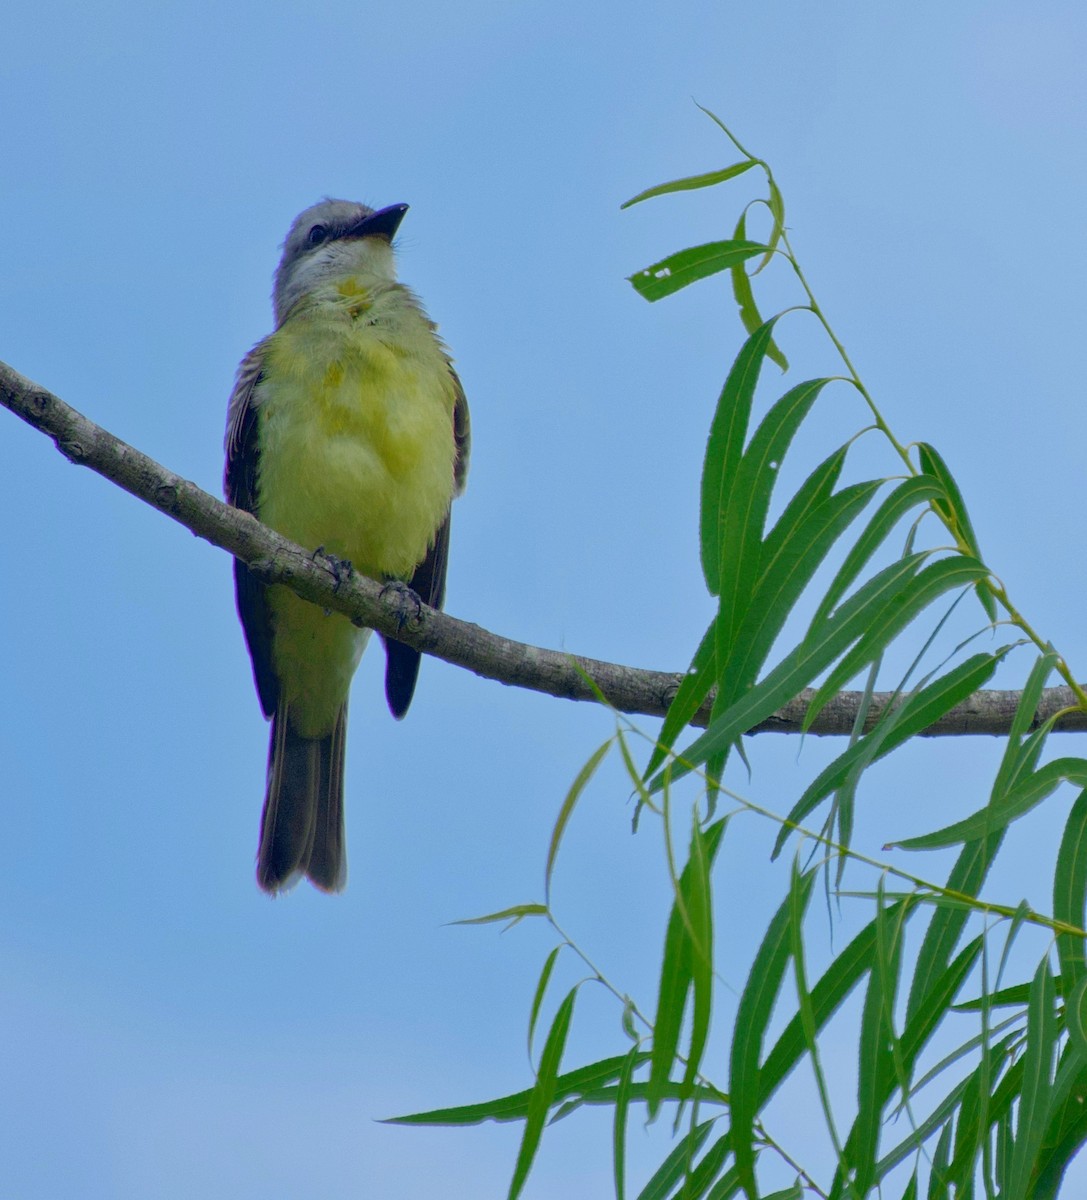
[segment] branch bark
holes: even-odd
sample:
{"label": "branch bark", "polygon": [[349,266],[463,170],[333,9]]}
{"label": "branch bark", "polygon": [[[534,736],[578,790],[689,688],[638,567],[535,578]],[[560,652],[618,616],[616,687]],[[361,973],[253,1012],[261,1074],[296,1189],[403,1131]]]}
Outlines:
{"label": "branch bark", "polygon": [[[519,643],[418,603],[406,589],[388,588],[353,572],[345,580],[330,563],[283,538],[246,513],[229,506],[165,468],[82,415],[51,393],[0,361],[0,403],[55,441],[58,450],[71,462],[88,467],[170,517],[200,537],[242,559],[264,582],[284,584],[306,599],[485,678],[566,699],[596,701],[599,693],[619,712],[663,717],[684,675],[635,668]],[[1019,699],[1017,691],[984,691],[976,693],[923,732],[923,736],[1006,735]],[[862,694],[843,691],[823,709],[808,733],[819,736],[850,734]],[[810,692],[806,692],[749,732],[799,733]],[[1038,722],[1075,702],[1069,687],[1046,689],[1035,718]],[[1078,710],[1063,717],[1054,728],[1061,731],[1087,731],[1087,713]],[[878,693],[872,698],[866,728],[871,727],[892,700],[892,693]],[[711,706],[708,700],[691,723],[705,727]]]}

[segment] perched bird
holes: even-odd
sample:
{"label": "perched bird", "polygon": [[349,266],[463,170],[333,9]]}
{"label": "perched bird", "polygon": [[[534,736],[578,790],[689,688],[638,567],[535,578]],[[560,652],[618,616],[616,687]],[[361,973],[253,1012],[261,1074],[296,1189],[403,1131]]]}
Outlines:
{"label": "perched bird", "polygon": [[[300,214],[289,229],[273,284],[275,331],[254,346],[240,363],[226,418],[226,499],[299,545],[342,559],[375,580],[403,580],[430,606],[441,607],[445,589],[451,502],[463,488],[468,464],[469,420],[465,397],[445,346],[414,293],[396,280],[392,240],[408,208],[402,204],[375,210],[358,203],[328,198]],[[257,867],[258,884],[271,893],[289,886],[303,874],[322,890],[341,891],[346,881],[343,791],[348,690],[370,632],[299,598],[284,586],[267,586],[235,559],[236,598],[263,712],[272,722]],[[411,701],[419,668],[419,652],[387,638],[386,696],[394,717],[403,717]]]}

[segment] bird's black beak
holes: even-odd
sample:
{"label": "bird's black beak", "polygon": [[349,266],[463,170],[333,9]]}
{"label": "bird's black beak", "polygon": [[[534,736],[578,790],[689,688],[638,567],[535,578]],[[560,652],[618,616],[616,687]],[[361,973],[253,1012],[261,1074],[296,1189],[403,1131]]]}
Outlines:
{"label": "bird's black beak", "polygon": [[363,218],[343,235],[350,238],[379,237],[390,242],[396,233],[399,226],[409,207],[407,204],[394,204],[377,211]]}

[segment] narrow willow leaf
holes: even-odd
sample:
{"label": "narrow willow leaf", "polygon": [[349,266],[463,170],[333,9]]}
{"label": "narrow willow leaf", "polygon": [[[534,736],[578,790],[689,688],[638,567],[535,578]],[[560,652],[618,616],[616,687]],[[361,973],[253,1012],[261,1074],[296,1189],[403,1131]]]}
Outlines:
{"label": "narrow willow leaf", "polygon": [[1054,791],[1062,782],[1069,781],[1081,787],[1087,787],[1087,760],[1069,757],[1054,760],[1046,764],[1035,773],[1022,780],[996,804],[989,805],[961,821],[929,834],[889,844],[896,849],[921,850],[938,848],[975,840],[1006,828],[1010,823],[1027,813]]}
{"label": "narrow willow leaf", "polygon": [[930,563],[893,596],[888,596],[885,606],[873,615],[867,630],[854,647],[846,653],[811,700],[804,721],[805,730],[829,699],[839,691],[846,682],[886,650],[897,635],[924,610],[940,596],[951,590],[968,585],[988,575],[987,569],[977,560],[963,556],[954,556]]}
{"label": "narrow willow leaf", "polygon": [[[968,915],[967,911],[960,907],[941,906],[936,908],[924,937],[915,965],[907,1008],[907,1018],[914,1016],[927,997],[935,982],[944,972],[957,944]],[[947,891],[970,898],[977,895],[999,848],[1004,834],[1000,833],[965,845],[947,881]]]}
{"label": "narrow willow leaf", "polygon": [[994,793],[1006,791],[1011,785],[1013,774],[1019,758],[1020,742],[1033,726],[1046,682],[1056,666],[1058,656],[1050,646],[1034,663],[1022,690],[1009,732],[1009,740],[994,787]]}
{"label": "narrow willow leaf", "polygon": [[[955,1010],[964,1012],[1003,1007],[1025,1007],[1029,997],[1029,982],[1011,986],[983,996],[964,1001],[953,1006]],[[1059,976],[1055,981],[1060,995],[1061,989],[1061,982]]]}
{"label": "narrow willow leaf", "polygon": [[531,1062],[532,1056],[532,1047],[535,1028],[543,998],[556,960],[565,943],[561,943],[552,949],[546,958],[537,983],[531,1007],[527,1038],[528,1057]]}
{"label": "narrow willow leaf", "polygon": [[546,915],[548,911],[547,905],[536,903],[529,903],[515,906],[479,917],[463,919],[449,923],[453,925],[478,925],[494,923],[505,921],[515,924],[526,916]]}
{"label": "narrow willow leaf", "polygon": [[719,170],[683,178],[649,188],[623,203],[619,208],[626,209],[645,200],[661,195],[713,186],[731,179],[747,171],[757,164],[755,159],[749,159]]}
{"label": "narrow willow leaf", "polygon": [[576,986],[568,993],[559,1006],[545,1042],[535,1084],[530,1094],[522,1139],[508,1193],[508,1200],[515,1200],[520,1195],[532,1166],[556,1091],[560,1063],[568,1034],[577,993]]}
{"label": "narrow willow leaf", "polygon": [[633,1046],[627,1055],[619,1078],[615,1102],[613,1130],[613,1171],[616,1200],[625,1200],[626,1150],[626,1132],[633,1076],[639,1056],[637,1046]]}
{"label": "narrow willow leaf", "polygon": [[852,1153],[847,1156],[854,1171],[854,1188],[858,1195],[866,1196],[874,1181],[884,1108],[893,1086],[895,1034],[891,1020],[896,1001],[901,953],[901,932],[897,924],[889,924],[881,895],[877,899],[875,956],[862,1012],[859,1045],[857,1094],[858,1098],[858,1114],[849,1141]]}
{"label": "narrow willow leaf", "polygon": [[776,320],[774,317],[749,337],[733,362],[720,395],[712,422],[705,455],[701,484],[700,519],[700,541],[703,571],[708,589],[715,597],[720,591],[721,567],[720,554],[727,510],[746,439],[754,393]]}
{"label": "narrow willow leaf", "polygon": [[[1074,804],[1064,830],[1055,866],[1053,903],[1053,915],[1055,919],[1081,929],[1085,927],[1087,899],[1087,790],[1081,792]],[[1078,988],[1080,981],[1087,980],[1087,959],[1083,937],[1059,933],[1056,940],[1062,980],[1070,988]]]}
{"label": "narrow willow leaf", "polygon": [[1087,1115],[1083,1101],[1083,1059],[1079,1048],[1066,1043],[1049,1100],[1051,1117],[1043,1141],[1033,1179],[1031,1200],[1055,1200],[1067,1167],[1087,1139]]}
{"label": "narrow willow leaf", "polygon": [[[741,263],[731,269],[733,293],[738,306],[741,321],[748,334],[752,333],[764,323],[756,303],[750,277],[747,272],[745,265]],[[783,373],[788,370],[788,361],[776,343],[772,339],[767,350],[768,357],[780,367]],[[735,230],[733,241],[746,241],[746,211],[740,217]],[[769,254],[761,261],[768,262]]]}
{"label": "narrow willow leaf", "polygon": [[950,1162],[945,1173],[947,1181],[952,1187],[956,1196],[969,1192],[976,1173],[978,1159],[987,1126],[986,1113],[991,1075],[989,1062],[984,1058],[969,1077],[960,1104],[957,1116],[954,1143]]}
{"label": "narrow willow leaf", "polygon": [[930,1113],[911,1130],[910,1134],[883,1157],[876,1166],[876,1179],[884,1180],[890,1172],[908,1157],[914,1154],[932,1135],[939,1128],[950,1123],[949,1119],[957,1110],[969,1080],[961,1080]]}
{"label": "narrow willow leaf", "polygon": [[698,280],[731,268],[769,250],[761,243],[747,242],[719,241],[690,248],[673,254],[628,278],[635,289],[644,299],[653,302],[672,294]]}
{"label": "narrow willow leaf", "polygon": [[798,1012],[803,1030],[806,1050],[812,1065],[824,1121],[836,1153],[841,1161],[842,1152],[821,1060],[817,1038],[818,1026],[807,978],[803,932],[804,904],[804,878],[798,862],[795,858],[791,868],[789,890],[791,953],[794,969],[794,979],[798,1001]]}
{"label": "narrow willow leaf", "polygon": [[774,225],[769,244],[771,248],[775,248],[783,235],[785,224],[785,212],[783,198],[776,183],[772,176],[768,176],[769,196],[768,205],[773,217]]}
{"label": "narrow willow leaf", "polygon": [[[696,1164],[692,1167],[680,1186],[678,1191],[673,1194],[672,1200],[701,1200],[718,1179],[731,1152],[731,1135],[725,1134],[716,1141]],[[733,1175],[730,1170],[727,1177]]]}
{"label": "narrow willow leaf", "polygon": [[763,531],[778,470],[796,433],[829,380],[817,379],[803,382],[790,390],[772,406],[758,427],[732,476],[719,523],[721,542],[718,550],[720,611],[717,622],[717,662],[722,665],[732,657],[736,634],[740,628],[758,584]]}
{"label": "narrow willow leaf", "polygon": [[800,1184],[798,1183],[786,1189],[773,1192],[762,1197],[762,1200],[803,1200],[803,1190]]}
{"label": "narrow willow leaf", "polygon": [[[810,990],[811,1006],[816,1032],[823,1028],[871,966],[875,947],[875,923],[874,919],[847,945]],[[759,1075],[759,1107],[765,1105],[803,1055],[807,1044],[800,1013],[791,1019],[766,1058]],[[896,914],[897,906],[891,906],[887,912]]]}
{"label": "narrow willow leaf", "polygon": [[[581,1092],[557,1105],[550,1122],[554,1124],[581,1108],[589,1106],[602,1106],[614,1109],[618,1096],[618,1085],[608,1085],[603,1087]],[[672,1082],[666,1090],[665,1101],[679,1103],[694,1102],[722,1107],[727,1107],[727,1096],[710,1085],[699,1084],[693,1088],[685,1087],[680,1082]],[[629,1090],[630,1104],[644,1102],[647,1095],[647,1083],[632,1083]]]}
{"label": "narrow willow leaf", "polygon": [[690,1130],[667,1157],[639,1194],[637,1200],[666,1200],[673,1187],[684,1177],[691,1163],[708,1136],[717,1118],[711,1118]]}
{"label": "narrow willow leaf", "polygon": [[911,1178],[902,1196],[901,1200],[917,1200],[918,1194],[918,1178],[916,1172]]}
{"label": "narrow willow leaf", "polygon": [[941,1132],[933,1155],[929,1182],[927,1193],[928,1200],[947,1200],[949,1193],[946,1175],[951,1151],[952,1124],[949,1120]]}
{"label": "narrow willow leaf", "polygon": [[1083,1066],[1087,1069],[1087,977],[1081,977],[1066,1005],[1065,1014],[1065,1022],[1069,1037],[1070,1046],[1074,1047],[1081,1059]]}
{"label": "narrow willow leaf", "polygon": [[[734,1165],[716,1182],[707,1195],[706,1200],[731,1200],[741,1189],[738,1173]],[[675,1200],[686,1200],[681,1196],[677,1196]]]}
{"label": "narrow willow leaf", "polygon": [[[945,462],[934,447],[926,443],[918,443],[918,451],[922,471],[939,479],[945,498],[935,500],[934,505],[959,533],[963,543],[974,557],[981,560],[982,556],[972,524],[960,489]],[[988,588],[979,585],[976,591],[990,621],[997,620],[997,611],[994,599]]]}
{"label": "narrow willow leaf", "polygon": [[[711,873],[712,861],[720,841],[720,834],[703,833],[695,820],[692,832],[688,864],[680,882],[681,897],[687,921],[692,1000],[692,1022],[684,1083],[691,1086],[697,1078],[708,1035],[712,1007],[713,985],[713,926]],[[725,820],[720,820],[714,828],[724,829]]]}
{"label": "narrow willow leaf", "polygon": [[808,787],[788,815],[775,843],[771,858],[777,858],[791,831],[790,826],[802,823],[818,804],[844,783],[852,773],[878,760],[937,721],[946,713],[982,687],[991,679],[999,663],[1011,647],[1006,647],[994,653],[974,655],[902,701],[900,705],[883,716],[873,729],[829,764]]}
{"label": "narrow willow leaf", "polygon": [[[438,1109],[386,1119],[383,1124],[462,1126],[491,1121],[501,1122],[525,1119],[534,1089],[530,1088],[505,1096],[477,1103]],[[554,1098],[558,1100],[573,1096],[578,1097],[596,1092],[619,1078],[629,1055],[624,1054],[604,1059],[561,1075],[555,1082]],[[649,1052],[638,1052],[635,1070],[649,1061]]]}
{"label": "narrow willow leaf", "polygon": [[943,493],[939,483],[929,476],[922,475],[904,480],[885,497],[843,562],[831,583],[811,622],[813,628],[822,623],[859,576],[864,567],[906,514]]}
{"label": "narrow willow leaf", "polygon": [[[923,556],[919,554],[895,562],[873,577],[839,607],[838,611],[791,652],[760,682],[711,723],[705,732],[685,750],[670,773],[674,781],[702,763],[727,750],[743,732],[749,730],[803,690],[869,628],[876,615],[910,584]],[[659,773],[649,784],[651,793],[664,787],[663,775]]]}
{"label": "narrow willow leaf", "polygon": [[[726,821],[722,818],[702,832],[696,829],[692,842],[691,856],[680,876],[678,890],[668,921],[659,987],[647,1096],[648,1113],[651,1119],[656,1116],[670,1083],[669,1076],[676,1058],[688,993],[694,989],[696,1026],[692,1034],[692,1049],[701,1052],[709,1015],[707,1005],[705,973],[713,968],[704,961],[705,942],[700,948],[693,943],[695,936],[712,938],[712,926],[707,929],[703,924],[708,918],[704,911],[693,918],[687,906],[694,903],[701,909],[708,901],[708,874],[720,844]],[[690,1087],[691,1074],[689,1070],[684,1086]]]}
{"label": "narrow willow leaf", "polygon": [[[915,966],[907,1010],[908,1014],[914,1013],[935,979],[943,972],[953,952],[966,920],[966,912],[942,906],[936,910],[924,937]],[[1033,723],[1044,685],[1056,661],[1056,655],[1051,650],[1036,661],[1028,677],[1015,713],[1006,747],[991,793],[990,805],[997,803],[1013,783],[1023,761],[1023,749],[1019,742]],[[976,896],[999,849],[1003,836],[1003,831],[965,844],[948,880],[948,890],[966,896]],[[1039,740],[1036,752],[1042,748]]]}
{"label": "narrow willow leaf", "polygon": [[849,485],[813,507],[785,541],[767,539],[763,560],[766,566],[761,575],[744,623],[734,639],[735,652],[731,660],[722,665],[721,696],[728,695],[730,704],[750,687],[769,654],[790,613],[814,574],[838,539],[869,503],[879,485],[878,480]]}
{"label": "narrow willow leaf", "polygon": [[550,890],[552,874],[563,834],[581,795],[603,759],[611,748],[614,739],[610,736],[590,757],[582,767],[570,788],[563,802],[551,836],[545,870],[545,897],[550,904]]}
{"label": "narrow willow leaf", "polygon": [[965,946],[942,974],[935,979],[924,1000],[906,1022],[901,1037],[902,1056],[907,1068],[912,1069],[928,1042],[952,1007],[952,1001],[969,975],[983,947],[984,939],[980,935]]}
{"label": "narrow willow leaf", "polygon": [[[797,903],[787,898],[775,914],[757,952],[737,1009],[730,1056],[729,1087],[732,1147],[741,1183],[750,1200],[757,1200],[753,1130],[755,1117],[761,1105],[759,1068],[764,1034],[771,1017],[790,954],[790,922]],[[805,878],[799,906],[805,910],[814,876],[809,873]]]}
{"label": "narrow willow leaf", "polygon": [[1044,1139],[1049,1111],[1057,1033],[1053,982],[1047,955],[1038,966],[1032,985],[1028,1008],[1026,1049],[1023,1058],[1023,1079],[1007,1191],[1007,1200],[1032,1200],[1031,1181]]}
{"label": "narrow willow leaf", "polygon": [[674,697],[670,704],[648,764],[642,777],[647,780],[659,767],[673,746],[677,737],[693,718],[710,692],[717,675],[715,650],[716,640],[716,616],[704,635],[687,672],[681,681]]}

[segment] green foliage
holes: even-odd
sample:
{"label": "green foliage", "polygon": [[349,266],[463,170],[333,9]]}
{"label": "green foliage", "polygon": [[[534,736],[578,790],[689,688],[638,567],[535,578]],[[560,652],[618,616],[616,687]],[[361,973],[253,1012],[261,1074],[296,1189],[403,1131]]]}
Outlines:
{"label": "green foliage", "polygon": [[[785,1200],[810,1195],[846,1200],[871,1196],[1056,1198],[1065,1168],[1087,1136],[1087,933],[1087,759],[1045,756],[1054,719],[1035,725],[1042,688],[1055,672],[1087,703],[1063,659],[1028,623],[984,561],[960,488],[939,450],[924,442],[910,449],[895,437],[817,303],[789,241],[781,193],[767,164],[752,155],[714,118],[742,157],[730,166],[647,189],[627,204],[763,177],[767,194],[744,204],[731,238],[670,254],[630,278],[638,293],[652,302],[716,273],[728,272],[745,334],[712,413],[702,473],[699,545],[705,584],[716,610],[641,769],[628,744],[639,732],[624,718],[580,770],[559,809],[545,861],[545,901],[516,904],[477,922],[543,918],[557,934],[531,997],[528,1040],[551,1014],[532,1087],[505,1097],[399,1118],[415,1125],[518,1120],[524,1128],[508,1194],[520,1195],[548,1124],[589,1105],[610,1107],[614,1195],[631,1196],[627,1143],[633,1120],[672,1114],[673,1145],[638,1193],[639,1200]],[[558,925],[551,888],[554,868],[582,800],[614,742],[640,806],[660,822],[673,889],[651,1018]],[[899,851],[893,864],[852,846],[855,810],[874,788],[867,773],[991,680],[1002,664],[1034,656],[986,803],[938,828],[882,847]],[[844,686],[868,678],[850,741],[778,814],[726,787],[730,761],[746,733],[799,694],[807,696],[806,728]],[[1052,915],[981,896],[1011,824],[1070,785],[1079,789],[1052,865]],[[719,796],[778,825],[771,861],[795,838],[796,851],[774,912],[731,911],[714,891],[729,817],[713,815]],[[819,374],[764,402],[763,365],[789,366],[778,340],[798,312],[818,321],[845,374]],[[580,987],[601,986],[614,996],[623,1050],[567,1072],[560,1070]],[[864,416],[856,434],[821,462],[801,464],[803,431],[819,421],[827,393],[858,400]],[[737,998],[722,999],[716,933],[723,922],[757,923],[762,935]],[[752,280],[777,262],[786,264],[802,292],[800,305],[763,320]],[[855,1094],[844,1104],[825,1064],[829,1023],[848,1022],[854,1046]],[[850,452],[860,436],[880,438],[889,464],[878,479],[849,479]],[[801,1065],[809,1067],[819,1106],[806,1099],[803,1120],[784,1121],[770,1103],[795,1083]],[[942,883],[901,869],[904,855],[956,847],[958,855]],[[847,906],[871,906],[865,925],[832,955],[819,937]],[[959,600],[976,631],[935,664],[934,647]],[[589,972],[555,1004],[549,998],[558,959],[573,955]],[[801,1158],[820,1127],[834,1163],[808,1168]],[[912,664],[891,676],[890,701],[872,710],[873,691],[891,661]],[[966,653],[969,642],[999,626],[1012,632],[996,649]],[[845,865],[869,880],[868,891],[841,891]],[[691,717],[712,697],[708,727],[688,736]],[[747,237],[753,216],[770,224],[763,241]],[[686,861],[676,862],[677,831],[688,826]],[[1037,966],[1007,984],[1026,952]],[[826,912],[810,901],[822,878]],[[802,479],[791,494],[779,494],[789,476]],[[710,1052],[715,1024],[722,1052]]]}

